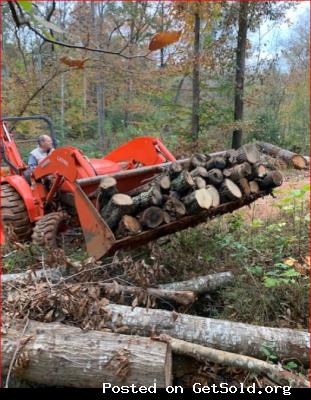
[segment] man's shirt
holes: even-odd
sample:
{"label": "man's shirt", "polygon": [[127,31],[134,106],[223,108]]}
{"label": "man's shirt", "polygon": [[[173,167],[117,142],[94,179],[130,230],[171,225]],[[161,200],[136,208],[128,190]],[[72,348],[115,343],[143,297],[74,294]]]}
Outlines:
{"label": "man's shirt", "polygon": [[31,151],[29,156],[28,165],[32,171],[38,164],[41,161],[48,156],[48,155],[53,149],[50,150],[49,153],[45,151],[39,147],[37,147],[37,148]]}

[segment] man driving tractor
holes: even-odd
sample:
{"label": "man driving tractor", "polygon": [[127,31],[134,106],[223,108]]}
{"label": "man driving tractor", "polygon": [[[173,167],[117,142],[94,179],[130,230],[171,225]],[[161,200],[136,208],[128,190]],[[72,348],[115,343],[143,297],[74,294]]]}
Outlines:
{"label": "man driving tractor", "polygon": [[53,143],[51,137],[47,135],[40,135],[38,138],[38,147],[31,151],[29,156],[28,165],[31,170],[33,170],[39,163],[41,161],[48,156],[48,155],[53,149]]}

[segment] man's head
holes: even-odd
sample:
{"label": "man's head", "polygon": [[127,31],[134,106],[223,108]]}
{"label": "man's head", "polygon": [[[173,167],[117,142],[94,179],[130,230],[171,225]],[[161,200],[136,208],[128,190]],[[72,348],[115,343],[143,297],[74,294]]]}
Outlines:
{"label": "man's head", "polygon": [[52,149],[53,145],[52,139],[47,135],[40,135],[38,138],[38,143],[40,148],[45,151],[47,152]]}

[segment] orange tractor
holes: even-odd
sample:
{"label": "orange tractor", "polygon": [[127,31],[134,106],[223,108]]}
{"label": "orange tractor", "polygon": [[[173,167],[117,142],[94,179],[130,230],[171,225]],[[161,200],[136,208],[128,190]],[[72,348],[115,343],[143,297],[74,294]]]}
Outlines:
{"label": "orange tractor", "polygon": [[[0,140],[2,164],[7,166],[1,168],[1,213],[2,220],[1,243],[5,243],[5,237],[12,234],[16,241],[28,241],[32,239],[35,243],[52,249],[59,247],[58,234],[70,227],[75,226],[82,229],[88,253],[98,259],[119,249],[139,246],[160,237],[195,225],[206,220],[208,214],[186,215],[176,221],[165,223],[155,229],[144,231],[135,236],[117,239],[98,209],[97,200],[98,187],[103,177],[112,176],[117,180],[117,188],[120,193],[127,193],[140,186],[167,167],[177,161],[159,139],[150,137],[139,137],[119,147],[100,159],[88,158],[79,150],[73,147],[57,147],[53,126],[49,118],[41,116],[2,118]],[[48,124],[55,149],[31,172],[22,159],[12,134],[8,128],[8,122],[20,120],[43,120]],[[216,210],[218,214],[231,211],[242,206],[241,202],[222,205]],[[250,197],[244,204],[249,203],[255,199]],[[176,163],[182,163],[186,160],[181,160]]]}

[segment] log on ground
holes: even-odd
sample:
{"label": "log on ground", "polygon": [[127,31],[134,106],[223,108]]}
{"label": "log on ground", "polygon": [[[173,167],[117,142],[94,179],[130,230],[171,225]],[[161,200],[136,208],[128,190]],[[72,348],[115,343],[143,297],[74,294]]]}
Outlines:
{"label": "log on ground", "polygon": [[197,294],[203,294],[209,292],[213,292],[226,285],[232,282],[234,277],[232,272],[221,272],[223,273],[218,273],[196,277],[189,280],[167,283],[158,285],[159,288],[168,290],[185,291],[189,291],[193,292]]}
{"label": "log on ground", "polygon": [[19,320],[10,321],[6,333],[2,335],[2,374],[7,374],[17,346],[19,348],[15,362],[15,375],[24,380],[51,386],[101,388],[104,381],[116,385],[152,385],[156,378],[158,387],[164,387],[171,384],[172,377],[171,366],[171,351],[166,343],[155,343],[150,339],[137,336],[129,336],[105,332],[93,331],[84,332],[79,328],[57,323],[42,323],[34,321],[30,321],[24,334],[25,321]]}
{"label": "log on ground", "polygon": [[163,333],[179,339],[230,352],[252,356],[261,359],[266,359],[265,346],[269,346],[271,352],[278,357],[279,360],[295,358],[299,360],[303,365],[309,365],[310,341],[310,335],[308,332],[289,329],[264,327],[224,320],[207,318],[183,314],[178,314],[176,319],[176,314],[169,311],[152,309],[147,310],[138,307],[133,310],[131,307],[119,305],[110,304],[105,307],[111,312],[111,321],[107,321],[108,326],[114,328],[123,327],[125,333],[137,334],[146,336]]}
{"label": "log on ground", "polygon": [[297,169],[302,169],[306,168],[307,164],[305,158],[301,155],[290,151],[285,149],[283,149],[270,143],[263,142],[259,142],[258,144],[262,151],[275,158],[277,158],[281,159],[286,162],[287,165],[293,167]]}

